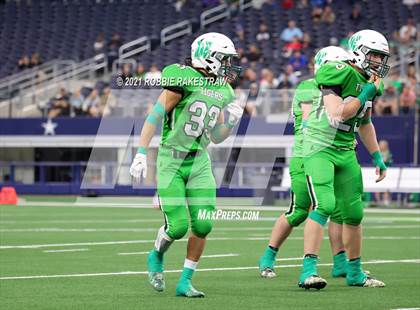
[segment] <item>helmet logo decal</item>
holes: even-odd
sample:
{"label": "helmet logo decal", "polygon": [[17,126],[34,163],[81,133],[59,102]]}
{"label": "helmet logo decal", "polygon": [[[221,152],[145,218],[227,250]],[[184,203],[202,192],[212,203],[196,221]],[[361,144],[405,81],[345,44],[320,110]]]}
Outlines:
{"label": "helmet logo decal", "polygon": [[194,55],[195,58],[207,58],[209,54],[209,52],[212,42],[208,41],[204,42],[199,40],[197,49]]}
{"label": "helmet logo decal", "polygon": [[349,49],[351,50],[355,50],[357,47],[358,43],[361,38],[361,35],[357,35],[355,36],[353,35],[350,39],[348,45],[349,43]]}
{"label": "helmet logo decal", "polygon": [[327,54],[327,52],[326,51],[322,51],[322,52],[316,54],[315,61],[315,63],[321,65],[323,61],[323,60]]}

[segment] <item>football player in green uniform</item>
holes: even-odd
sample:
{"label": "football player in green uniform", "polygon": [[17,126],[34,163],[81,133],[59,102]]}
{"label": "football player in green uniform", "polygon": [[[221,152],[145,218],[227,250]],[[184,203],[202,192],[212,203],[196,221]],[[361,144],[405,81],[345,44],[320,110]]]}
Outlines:
{"label": "football player in green uniform", "polygon": [[[296,89],[292,104],[292,112],[294,119],[294,141],[293,152],[289,167],[291,180],[291,198],[289,210],[278,218],[272,230],[270,241],[259,261],[259,267],[260,275],[265,278],[271,278],[276,276],[274,269],[275,259],[279,249],[283,243],[288,237],[294,228],[298,226],[305,221],[310,211],[311,203],[305,176],[303,165],[303,137],[306,124],[314,101],[318,100],[321,94],[314,78],[310,78],[301,82]],[[338,209],[332,215],[329,224],[329,234],[334,263],[332,273],[333,277],[341,277],[346,276],[347,262],[343,244],[341,239],[342,225],[341,216]],[[328,46],[318,51],[314,59],[316,73],[320,66],[329,61],[349,61],[351,58],[348,52],[340,47],[332,46]]]}
{"label": "football player in green uniform", "polygon": [[390,71],[387,63],[389,56],[388,42],[382,34],[372,30],[363,30],[354,34],[349,41],[349,51],[353,57],[352,62],[328,62],[320,67],[315,78],[322,95],[310,114],[303,144],[305,174],[313,208],[304,229],[304,259],[298,286],[308,289],[312,288],[321,289],[328,283],[318,275],[317,264],[323,233],[323,227],[336,206],[339,208],[343,222],[343,241],[349,260],[346,281],[349,286],[376,287],[386,286],[383,282],[372,278],[363,272],[361,264],[361,242],[362,238],[361,223],[363,216],[363,207],[362,198],[363,188],[361,171],[354,148],[355,133],[359,132],[361,140],[372,156],[376,167],[377,183],[386,176],[386,167],[380,154],[374,127],[371,121],[371,109],[374,98],[382,93],[383,85],[380,80]]}
{"label": "football player in green uniform", "polygon": [[[186,257],[182,274],[176,287],[176,296],[204,297],[204,293],[197,290],[190,283],[205,245],[206,239],[212,228],[212,221],[208,217],[201,218],[198,214],[207,214],[215,211],[216,193],[216,186],[211,167],[211,162],[206,148],[210,142],[219,143],[226,139],[242,116],[243,108],[234,99],[233,89],[226,81],[238,75],[241,68],[232,65],[232,59],[237,56],[233,42],[227,37],[219,33],[205,33],[193,41],[191,48],[191,61],[186,65],[169,65],[163,69],[161,82],[164,89],[153,109],[147,118],[141,132],[139,148],[130,169],[131,175],[136,178],[145,177],[147,166],[147,149],[158,124],[164,121],[157,161],[157,191],[161,209],[164,215],[165,222],[158,232],[154,247],[148,255],[147,265],[149,273],[149,282],[156,291],[163,291],[165,287],[164,275],[164,254],[173,242],[186,234],[191,223],[191,234],[188,240]],[[227,109],[228,117],[225,122],[224,113]]]}

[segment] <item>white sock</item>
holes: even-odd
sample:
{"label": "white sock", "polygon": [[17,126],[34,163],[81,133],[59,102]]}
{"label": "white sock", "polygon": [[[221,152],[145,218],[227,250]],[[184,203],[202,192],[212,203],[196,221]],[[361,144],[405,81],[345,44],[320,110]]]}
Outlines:
{"label": "white sock", "polygon": [[188,259],[185,259],[184,266],[184,268],[188,268],[194,270],[196,270],[198,263]]}

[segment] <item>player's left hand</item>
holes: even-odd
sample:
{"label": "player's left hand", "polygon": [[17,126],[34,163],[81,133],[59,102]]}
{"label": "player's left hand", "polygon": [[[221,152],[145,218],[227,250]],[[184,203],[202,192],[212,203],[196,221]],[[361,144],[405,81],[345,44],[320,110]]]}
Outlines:
{"label": "player's left hand", "polygon": [[381,153],[378,151],[377,151],[372,154],[374,166],[376,167],[376,174],[378,177],[376,180],[376,182],[380,182],[382,180],[386,177],[386,171],[387,167],[383,160]]}
{"label": "player's left hand", "polygon": [[386,176],[386,170],[387,169],[383,170],[378,166],[376,166],[376,175],[379,177],[376,179],[376,183],[382,181]]}
{"label": "player's left hand", "polygon": [[244,106],[243,108],[236,100],[227,105],[227,110],[229,113],[228,120],[228,124],[233,128],[240,120],[242,116],[244,110]]}

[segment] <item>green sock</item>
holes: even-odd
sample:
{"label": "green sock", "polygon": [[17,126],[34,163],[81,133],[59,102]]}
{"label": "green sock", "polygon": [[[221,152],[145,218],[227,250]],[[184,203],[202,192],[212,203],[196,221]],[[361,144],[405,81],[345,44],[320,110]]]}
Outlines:
{"label": "green sock", "polygon": [[147,261],[148,265],[148,270],[151,272],[163,272],[163,253],[160,253],[155,250],[157,249],[154,249],[149,253]]}
{"label": "green sock", "polygon": [[303,263],[300,278],[300,282],[302,282],[307,278],[310,276],[317,275],[317,263],[319,259],[317,255],[311,254],[306,254],[303,260]]}
{"label": "green sock", "polygon": [[346,276],[348,267],[347,258],[345,251],[342,251],[337,254],[333,256],[333,267],[332,276],[335,277],[342,277]]}
{"label": "green sock", "polygon": [[278,248],[274,248],[270,246],[267,246],[261,258],[260,263],[260,269],[269,267],[270,268],[274,268],[275,257],[276,257],[278,250]]}
{"label": "green sock", "polygon": [[184,268],[181,275],[181,279],[190,280],[191,280],[194,273],[194,270],[186,267],[184,267]]}
{"label": "green sock", "polygon": [[360,257],[355,259],[349,260],[348,265],[348,271],[346,279],[348,285],[363,285],[364,282],[366,278],[366,276],[362,269],[361,263],[361,259]]}

